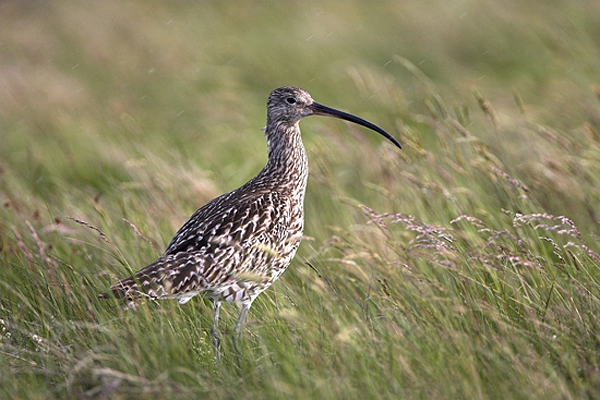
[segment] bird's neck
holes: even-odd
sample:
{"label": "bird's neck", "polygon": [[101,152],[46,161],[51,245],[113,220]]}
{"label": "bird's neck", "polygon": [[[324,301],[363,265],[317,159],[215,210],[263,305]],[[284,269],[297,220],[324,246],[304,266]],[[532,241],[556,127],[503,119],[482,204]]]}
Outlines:
{"label": "bird's neck", "polygon": [[308,175],[308,159],[301,138],[300,130],[298,124],[290,125],[279,123],[270,123],[268,120],[266,130],[266,136],[268,144],[268,161],[263,171],[283,184],[289,185],[291,190],[297,193],[303,197],[306,187]]}

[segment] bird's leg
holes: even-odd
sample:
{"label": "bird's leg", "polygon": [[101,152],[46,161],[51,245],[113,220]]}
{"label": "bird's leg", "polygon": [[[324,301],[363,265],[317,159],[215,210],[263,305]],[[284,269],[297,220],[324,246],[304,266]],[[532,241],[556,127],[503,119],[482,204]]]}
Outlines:
{"label": "bird's leg", "polygon": [[238,341],[240,340],[242,333],[243,326],[247,315],[252,303],[252,300],[247,300],[241,303],[241,311],[236,324],[235,328],[236,334],[234,338],[234,346],[238,354],[238,358],[241,353],[238,345]]}
{"label": "bird's leg", "polygon": [[252,301],[248,300],[241,303],[241,311],[236,324],[235,328],[236,334],[238,338],[241,337],[242,329],[247,315],[252,303]]}
{"label": "bird's leg", "polygon": [[214,315],[213,324],[210,330],[210,332],[212,339],[214,348],[217,355],[218,359],[220,359],[220,339],[218,329],[218,324],[219,314],[221,302],[216,300],[214,302]]}

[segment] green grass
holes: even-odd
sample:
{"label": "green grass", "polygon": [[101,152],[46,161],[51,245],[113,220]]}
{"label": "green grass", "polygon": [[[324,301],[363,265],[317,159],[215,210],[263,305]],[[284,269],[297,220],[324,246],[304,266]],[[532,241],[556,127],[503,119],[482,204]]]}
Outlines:
{"label": "green grass", "polygon": [[[600,69],[600,8],[593,2],[377,2],[189,2],[79,3],[57,2],[4,2],[0,7],[0,280],[0,398],[400,398],[563,399],[600,397],[600,222]],[[302,86],[319,102],[355,113],[387,129],[405,146],[401,152],[372,132],[339,121],[311,118],[301,122],[311,167],[306,203],[306,236],[294,261],[284,276],[254,302],[237,356],[231,339],[238,309],[230,304],[222,307],[223,359],[215,359],[208,332],[212,322],[211,302],[199,297],[182,306],[170,301],[144,304],[134,313],[97,298],[114,281],[154,260],[188,216],[208,200],[240,185],[260,170],[267,158],[262,128],[266,98],[271,89],[286,84]]]}

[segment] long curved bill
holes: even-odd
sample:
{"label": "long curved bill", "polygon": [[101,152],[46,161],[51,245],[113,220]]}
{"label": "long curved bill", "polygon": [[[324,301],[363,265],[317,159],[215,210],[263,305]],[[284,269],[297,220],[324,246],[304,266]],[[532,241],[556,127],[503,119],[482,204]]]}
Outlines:
{"label": "long curved bill", "polygon": [[354,115],[338,110],[331,108],[315,102],[313,102],[309,107],[312,111],[314,115],[319,115],[332,117],[341,119],[355,123],[363,126],[377,132],[388,139],[396,146],[401,149],[402,147],[399,142],[388,133],[376,125]]}

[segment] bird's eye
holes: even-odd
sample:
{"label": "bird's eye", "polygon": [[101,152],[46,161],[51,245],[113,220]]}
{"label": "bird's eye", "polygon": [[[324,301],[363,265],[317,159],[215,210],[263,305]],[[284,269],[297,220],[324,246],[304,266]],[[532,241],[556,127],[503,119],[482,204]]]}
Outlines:
{"label": "bird's eye", "polygon": [[287,99],[286,97],[286,102],[291,105],[296,104],[297,100],[293,97],[288,97]]}

